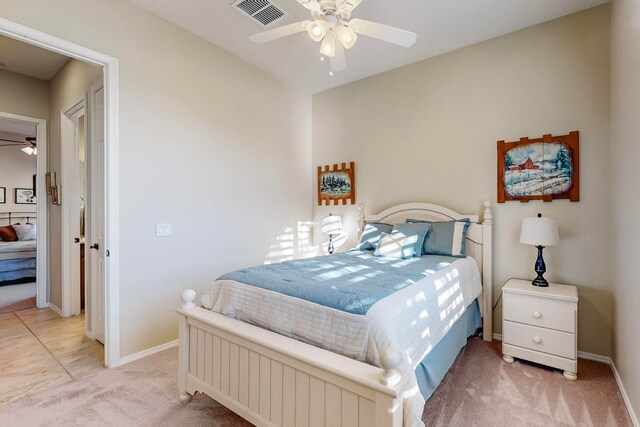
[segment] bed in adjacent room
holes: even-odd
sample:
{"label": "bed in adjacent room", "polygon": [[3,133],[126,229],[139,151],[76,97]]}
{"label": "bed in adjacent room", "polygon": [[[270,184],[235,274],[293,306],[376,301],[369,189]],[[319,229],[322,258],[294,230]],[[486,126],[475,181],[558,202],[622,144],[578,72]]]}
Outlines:
{"label": "bed in adjacent room", "polygon": [[[36,280],[36,236],[35,225],[30,223],[31,220],[35,220],[36,213],[0,213],[0,222],[8,222],[8,225],[0,225],[0,286],[19,283],[23,283]],[[12,224],[13,221],[24,221],[24,224]]]}
{"label": "bed in adjacent room", "polygon": [[243,269],[222,276],[202,298],[203,307],[195,307],[193,292],[185,291],[180,341],[180,398],[187,402],[194,391],[203,391],[256,425],[334,425],[338,420],[344,425],[408,426],[419,425],[425,400],[431,395],[469,337],[484,327],[484,339],[491,340],[491,211],[487,202],[483,224],[476,215],[461,215],[443,207],[421,203],[397,206],[367,218],[362,239],[357,249],[340,254]]}

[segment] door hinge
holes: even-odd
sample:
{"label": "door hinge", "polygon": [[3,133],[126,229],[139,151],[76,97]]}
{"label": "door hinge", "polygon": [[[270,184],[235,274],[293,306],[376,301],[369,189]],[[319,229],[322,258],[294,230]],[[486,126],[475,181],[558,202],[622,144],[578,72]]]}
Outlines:
{"label": "door hinge", "polygon": [[108,250],[107,249],[105,253],[106,257],[109,257],[110,255],[110,251]]}

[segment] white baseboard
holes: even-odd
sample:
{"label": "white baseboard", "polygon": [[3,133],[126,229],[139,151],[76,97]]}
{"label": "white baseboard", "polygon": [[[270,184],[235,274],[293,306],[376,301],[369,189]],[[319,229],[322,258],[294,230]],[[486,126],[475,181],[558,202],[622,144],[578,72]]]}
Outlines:
{"label": "white baseboard", "polygon": [[[578,353],[578,357],[584,359],[605,363],[609,365],[613,371],[614,377],[621,393],[624,402],[632,423],[634,427],[640,427],[640,424],[625,389],[614,363],[610,357],[579,351]],[[494,340],[502,341],[502,335],[494,333],[492,336]]]}
{"label": "white baseboard", "polygon": [[631,404],[631,402],[627,394],[624,386],[617,370],[613,361],[611,361],[611,367],[615,378],[621,393],[632,423],[634,427],[640,427],[640,423],[636,414]]}
{"label": "white baseboard", "polygon": [[168,349],[173,348],[178,346],[178,339],[170,342],[154,347],[120,358],[119,366],[138,360],[143,358],[160,352]]}
{"label": "white baseboard", "polygon": [[49,308],[61,317],[63,317],[62,310],[58,307],[52,303],[50,301],[49,306]]}
{"label": "white baseboard", "polygon": [[586,352],[578,351],[578,358],[604,363],[610,365],[613,363],[610,357],[590,353]]}

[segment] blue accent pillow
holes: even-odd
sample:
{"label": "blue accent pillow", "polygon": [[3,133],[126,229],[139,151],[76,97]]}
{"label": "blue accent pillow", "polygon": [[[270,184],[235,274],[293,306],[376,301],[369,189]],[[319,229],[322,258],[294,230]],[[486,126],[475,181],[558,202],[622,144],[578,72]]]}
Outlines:
{"label": "blue accent pillow", "polygon": [[394,226],[391,232],[392,235],[401,234],[405,237],[402,250],[402,258],[420,257],[422,253],[422,248],[424,244],[430,224],[426,223],[406,223],[404,224],[398,224]]}
{"label": "blue accent pillow", "polygon": [[421,220],[407,219],[407,223],[425,223],[430,225],[426,238],[422,247],[422,253],[429,255],[441,255],[459,257],[466,257],[465,245],[467,232],[470,225],[470,220],[466,218],[461,220],[437,222],[425,221]]}
{"label": "blue accent pillow", "polygon": [[375,250],[382,233],[390,234],[393,227],[393,225],[383,223],[373,222],[366,222],[364,230],[359,243],[356,249],[363,250]]}

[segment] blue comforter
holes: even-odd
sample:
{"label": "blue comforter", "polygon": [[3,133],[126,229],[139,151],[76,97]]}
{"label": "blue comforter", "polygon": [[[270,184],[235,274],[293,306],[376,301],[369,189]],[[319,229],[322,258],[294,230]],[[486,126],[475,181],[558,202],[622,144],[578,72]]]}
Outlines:
{"label": "blue comforter", "polygon": [[447,266],[459,258],[431,255],[408,259],[394,259],[383,257],[374,257],[373,253],[354,250],[329,256],[324,256],[242,269],[221,276],[218,280],[232,280],[253,286],[269,290],[353,314],[364,315],[374,304],[404,287],[411,285]]}

